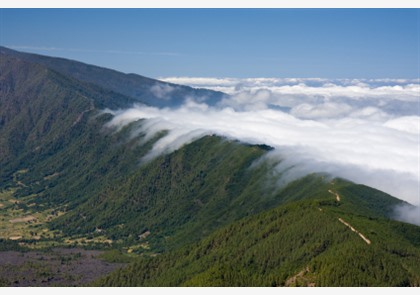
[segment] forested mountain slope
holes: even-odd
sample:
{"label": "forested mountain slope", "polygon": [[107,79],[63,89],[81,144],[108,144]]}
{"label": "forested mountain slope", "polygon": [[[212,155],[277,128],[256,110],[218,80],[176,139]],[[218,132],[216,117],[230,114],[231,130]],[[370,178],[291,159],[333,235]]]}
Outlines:
{"label": "forested mountain slope", "polygon": [[[243,217],[253,215],[281,204],[310,199],[333,200],[335,196],[328,191],[332,190],[343,194],[342,200],[338,203],[340,207],[364,216],[379,218],[389,217],[393,207],[402,202],[384,193],[364,186],[359,186],[343,180],[337,179],[332,182],[324,175],[310,175],[292,182],[281,188],[268,184],[280,182],[282,175],[268,177],[271,163],[261,158],[269,149],[264,146],[252,146],[226,140],[216,136],[207,136],[192,143],[171,154],[160,157],[142,166],[134,173],[122,182],[104,190],[73,211],[55,220],[52,224],[54,228],[63,230],[67,235],[94,234],[98,229],[113,240],[128,239],[133,243],[141,243],[145,240],[142,234],[148,232],[147,241],[153,252],[159,252],[200,239],[218,228]],[[259,165],[253,165],[259,159]]]}
{"label": "forested mountain slope", "polygon": [[[220,93],[169,84],[135,75],[129,75],[72,61],[17,52],[1,47],[0,55],[0,246],[2,250],[31,251],[35,249],[45,251],[59,247],[77,247],[112,250],[104,254],[105,259],[134,263],[96,283],[100,285],[127,286],[171,286],[186,285],[237,286],[305,285],[328,286],[396,286],[419,285],[420,227],[391,220],[395,206],[404,202],[385,193],[319,172],[289,181],[283,171],[273,170],[282,158],[273,161],[268,155],[273,148],[265,145],[252,145],[213,134],[201,137],[175,151],[144,160],[157,141],[168,132],[163,131],[149,137],[143,129],[144,120],[139,120],[121,128],[108,126],[114,115],[103,110],[124,108],[147,98],[146,102],[156,106],[176,106],[190,95],[216,101],[222,97]],[[15,276],[25,277],[24,267],[10,265]],[[8,286],[13,283],[6,280],[0,283]]]}
{"label": "forested mountain slope", "polygon": [[[1,166],[0,170],[1,184],[3,188],[14,185],[17,171],[27,171],[19,174],[20,188],[17,193],[21,196],[33,193],[43,192],[48,200],[56,203],[69,202],[82,194],[86,186],[96,186],[95,181],[100,181],[104,184],[109,179],[113,178],[120,169],[127,169],[132,161],[123,151],[130,148],[121,145],[115,149],[120,139],[114,134],[103,129],[105,122],[110,119],[110,115],[100,115],[99,110],[108,107],[115,107],[135,101],[131,98],[105,90],[94,85],[83,83],[55,72],[39,65],[2,55],[0,61],[1,72],[0,77],[0,160]],[[105,178],[99,179],[102,174]]]}
{"label": "forested mountain slope", "polygon": [[382,218],[374,218],[352,213],[341,207],[334,197],[325,192],[325,197],[320,199],[296,201],[238,221],[217,231],[198,243],[154,257],[143,257],[127,267],[97,282],[98,286],[420,286],[420,231],[419,227]]}
{"label": "forested mountain slope", "polygon": [[38,64],[67,76],[72,77],[80,81],[94,84],[111,91],[117,92],[130,97],[140,103],[146,103],[153,106],[176,106],[181,104],[189,97],[193,97],[197,100],[201,101],[205,101],[209,104],[214,104],[221,99],[224,95],[223,93],[204,89],[195,89],[187,86],[172,84],[149,78],[135,74],[125,74],[117,71],[62,58],[57,58],[15,51],[4,47],[0,47],[0,54],[16,57],[29,62]]}

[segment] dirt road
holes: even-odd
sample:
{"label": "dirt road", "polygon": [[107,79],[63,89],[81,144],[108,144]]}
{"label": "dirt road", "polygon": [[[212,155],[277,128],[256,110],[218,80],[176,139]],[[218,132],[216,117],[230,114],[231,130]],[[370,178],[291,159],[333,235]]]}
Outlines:
{"label": "dirt road", "polygon": [[361,233],[353,227],[348,223],[343,220],[342,218],[338,218],[339,221],[348,227],[354,232],[357,233],[369,246],[371,243],[372,242],[368,239]]}
{"label": "dirt road", "polygon": [[336,196],[336,201],[339,202],[340,202],[341,199],[340,198],[339,194],[330,190],[328,190],[328,192]]}

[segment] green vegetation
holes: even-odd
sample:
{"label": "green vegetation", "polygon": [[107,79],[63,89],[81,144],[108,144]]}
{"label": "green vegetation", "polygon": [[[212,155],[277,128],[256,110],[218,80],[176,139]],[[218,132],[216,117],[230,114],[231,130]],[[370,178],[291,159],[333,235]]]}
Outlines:
{"label": "green vegetation", "polygon": [[[270,179],[266,176],[271,164],[260,160],[260,165],[251,165],[267,151],[259,146],[252,146],[226,141],[216,136],[208,136],[194,142],[167,156],[162,156],[143,166],[121,184],[101,192],[97,197],[93,197],[73,211],[53,221],[53,229],[62,229],[67,236],[93,234],[98,228],[113,240],[123,240],[131,244],[143,245],[144,240],[151,244],[146,247],[138,247],[137,252],[161,252],[181,246],[186,243],[197,241],[219,228],[243,217],[252,215],[285,203],[306,199],[321,199],[327,204],[333,202],[335,207],[341,206],[352,212],[362,212],[365,217],[386,217],[391,207],[400,202],[386,194],[363,186],[358,186],[343,180],[334,180],[331,184],[323,175],[311,175],[290,183],[282,189],[272,192],[266,184],[280,179]],[[328,191],[330,189],[346,192],[343,202],[336,204]],[[363,200],[362,205],[358,207],[359,195],[352,192],[352,187],[360,188],[360,193],[376,197]],[[147,231],[151,232],[145,240],[140,236]]]}
{"label": "green vegetation", "polygon": [[[131,76],[71,61],[24,54],[0,48],[0,248],[0,259],[9,259],[7,251],[12,251],[16,263],[8,263],[1,274],[14,280],[0,279],[0,285],[30,285],[27,273],[36,285],[68,284],[77,285],[89,283],[93,278],[85,277],[91,270],[64,279],[57,275],[79,261],[78,251],[87,251],[84,260],[102,265],[104,275],[116,268],[109,264],[130,263],[127,267],[97,281],[96,285],[117,286],[420,286],[420,227],[390,220],[393,208],[403,201],[371,188],[321,174],[312,174],[288,183],[282,173],[271,173],[276,164],[264,156],[272,149],[264,145],[250,145],[215,136],[205,136],[169,154],[159,156],[147,162],[140,162],[165,132],[147,140],[140,120],[120,129],[106,127],[113,115],[102,113],[100,109],[124,107],[144,97],[157,98],[150,95],[150,88],[158,81],[138,76]],[[207,91],[180,87],[177,93],[206,94],[218,96]],[[87,249],[101,249],[100,262]],[[126,89],[125,95],[111,91]]]}
{"label": "green vegetation", "polygon": [[420,286],[420,249],[398,232],[390,229],[389,222],[402,227],[410,227],[420,235],[420,228],[384,219],[372,220],[342,211],[341,215],[345,220],[349,220],[373,242],[368,245],[356,234],[339,222],[336,215],[339,211],[331,205],[321,205],[317,201],[306,200],[291,203],[238,221],[217,231],[198,243],[154,257],[143,257],[127,267],[97,282],[96,285],[113,286],[289,286],[293,285],[316,286]]}
{"label": "green vegetation", "polygon": [[[177,231],[184,230],[183,237],[177,240],[194,240],[222,224],[258,209],[259,205],[263,200],[258,201],[257,195],[251,195],[262,173],[255,173],[248,168],[255,159],[265,152],[259,147],[250,147],[235,143],[225,141],[217,137],[210,136],[197,141],[168,156],[163,156],[143,166],[135,173],[119,185],[109,188],[68,214],[54,221],[54,228],[61,229],[68,235],[92,233],[98,228],[114,239],[130,239],[134,241],[141,240],[140,235],[148,230],[152,233],[146,239],[154,241],[160,246]],[[248,197],[252,197],[257,201],[252,205],[242,201]]]}
{"label": "green vegetation", "polygon": [[109,250],[100,255],[99,258],[103,259],[105,261],[112,263],[129,263],[133,261],[133,259],[137,257],[136,255],[130,254],[125,253],[120,250],[114,249],[110,250]]}
{"label": "green vegetation", "polygon": [[[103,127],[110,119],[110,115],[102,114],[96,109],[96,105],[102,106],[112,100],[122,104],[131,100],[119,94],[109,92],[92,85],[85,84],[34,64],[11,57],[2,55],[0,62],[2,70],[0,96],[0,188],[0,237],[18,239],[24,243],[29,242],[31,248],[57,245],[57,243],[72,244],[64,241],[59,230],[50,231],[47,224],[84,201],[104,188],[120,181],[137,168],[139,158],[149,150],[157,137],[139,147],[138,142],[144,133],[132,138],[131,132],[136,123],[118,132]],[[102,243],[96,239],[93,243]]]}
{"label": "green vegetation", "polygon": [[[131,106],[133,101],[147,104],[155,106],[174,106],[182,104],[184,100],[183,98],[190,96],[205,100],[210,104],[214,104],[222,98],[224,94],[220,92],[203,89],[198,89],[186,86],[172,84],[134,74],[126,74],[105,68],[84,64],[76,61],[18,52],[4,47],[0,47],[0,52],[12,57],[18,58],[27,62],[41,65],[54,71],[82,82],[92,84],[113,92],[122,94],[130,99],[123,100],[120,98],[104,100],[102,104],[98,106],[100,109],[109,108],[113,109]],[[170,89],[170,95],[163,95],[158,93],[153,89]]]}

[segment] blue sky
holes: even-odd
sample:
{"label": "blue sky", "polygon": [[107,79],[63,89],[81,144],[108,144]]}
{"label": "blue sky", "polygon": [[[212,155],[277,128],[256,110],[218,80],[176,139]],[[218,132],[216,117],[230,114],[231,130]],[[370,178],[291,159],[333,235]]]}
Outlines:
{"label": "blue sky", "polygon": [[0,9],[0,44],[19,50],[69,58],[118,70],[153,77],[182,76],[218,77],[312,77],[337,78],[419,78],[420,38],[420,9],[60,9]]}

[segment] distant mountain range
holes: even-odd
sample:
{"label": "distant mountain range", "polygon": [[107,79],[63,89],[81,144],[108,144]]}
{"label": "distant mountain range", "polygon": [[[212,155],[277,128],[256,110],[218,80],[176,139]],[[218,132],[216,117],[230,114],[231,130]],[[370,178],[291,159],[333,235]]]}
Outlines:
{"label": "distant mountain range", "polygon": [[[33,253],[43,251],[45,258],[28,271],[27,264],[5,264],[1,272],[0,286],[28,285],[39,286],[64,285],[128,286],[420,286],[420,227],[391,219],[394,207],[405,202],[378,190],[320,173],[311,174],[280,187],[276,185],[284,175],[271,174],[272,164],[264,157],[272,148],[265,145],[255,145],[229,140],[216,134],[203,137],[171,153],[159,156],[146,163],[139,162],[165,132],[150,138],[141,129],[144,119],[134,122],[121,129],[107,127],[112,115],[101,110],[127,108],[137,103],[159,107],[177,107],[190,97],[213,105],[224,97],[223,93],[167,83],[133,74],[127,74],[74,61],[19,52],[0,46],[0,251],[0,259],[10,251]],[[72,276],[65,259],[58,271],[51,261],[53,251],[68,247],[84,251],[88,249],[102,250],[101,261],[123,265],[121,269],[87,280]]]}

